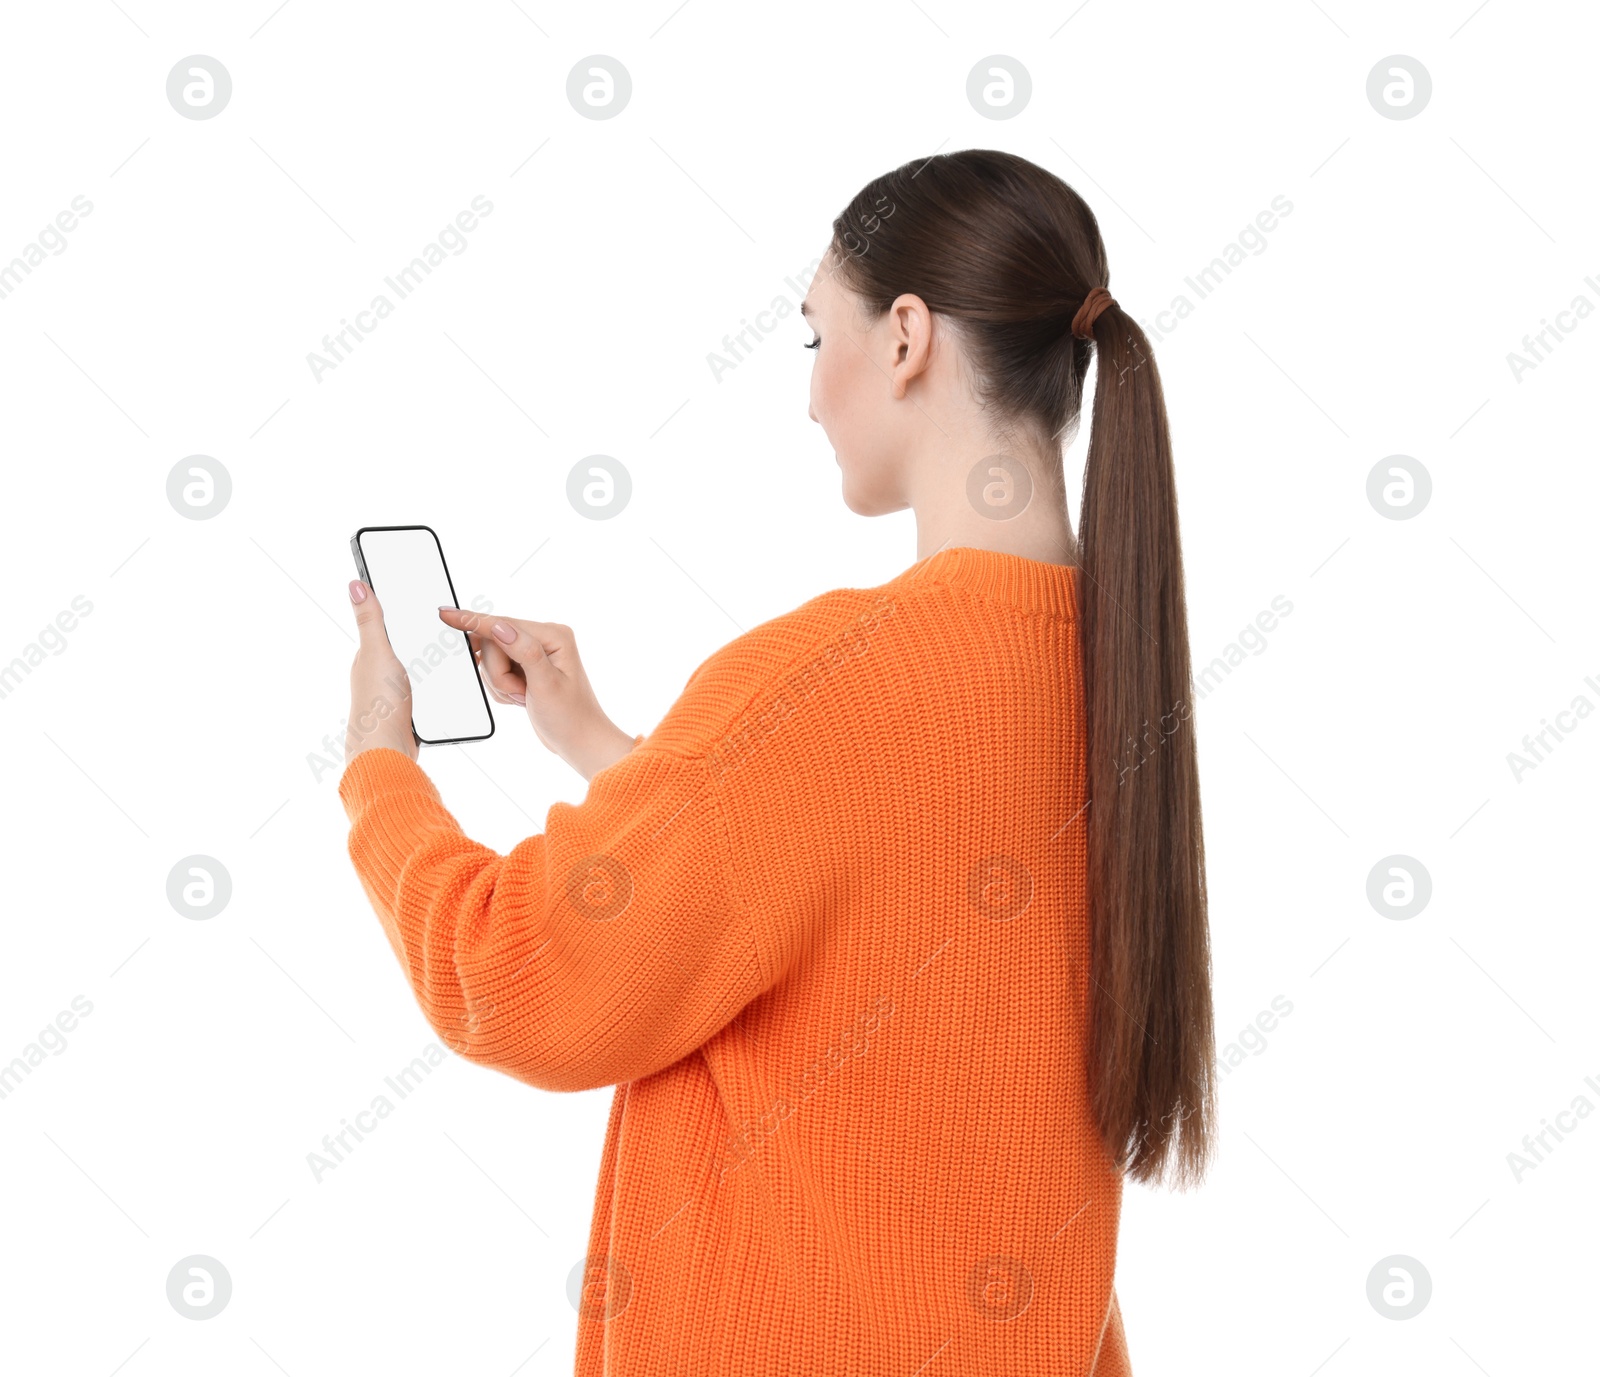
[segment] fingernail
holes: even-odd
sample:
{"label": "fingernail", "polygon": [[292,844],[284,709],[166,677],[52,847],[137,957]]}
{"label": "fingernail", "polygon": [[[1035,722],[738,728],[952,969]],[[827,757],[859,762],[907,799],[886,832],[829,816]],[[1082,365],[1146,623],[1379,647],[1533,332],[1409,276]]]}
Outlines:
{"label": "fingernail", "polygon": [[519,705],[526,706],[526,700],[525,695],[517,694],[512,694],[507,696],[514,702]]}
{"label": "fingernail", "polygon": [[503,622],[497,621],[491,625],[491,630],[495,637],[504,643],[509,644],[513,643],[517,637],[513,629]]}
{"label": "fingernail", "polygon": [[358,604],[364,601],[367,595],[364,584],[359,580],[352,580],[349,585],[349,596],[353,604]]}

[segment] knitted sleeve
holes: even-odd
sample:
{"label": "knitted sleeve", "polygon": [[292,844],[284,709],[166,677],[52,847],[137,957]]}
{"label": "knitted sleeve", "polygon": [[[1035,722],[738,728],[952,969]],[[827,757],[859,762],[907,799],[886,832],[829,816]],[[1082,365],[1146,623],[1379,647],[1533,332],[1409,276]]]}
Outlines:
{"label": "knitted sleeve", "polygon": [[393,748],[370,748],[349,761],[338,788],[350,822],[348,852],[418,1002],[435,1031],[459,1054],[544,1089],[576,1091],[643,1078],[682,1058],[716,1033],[769,984],[750,913],[736,892],[722,804],[705,759],[641,745],[594,776],[582,804],[553,804],[543,833],[528,837],[504,856],[466,837],[421,766]]}

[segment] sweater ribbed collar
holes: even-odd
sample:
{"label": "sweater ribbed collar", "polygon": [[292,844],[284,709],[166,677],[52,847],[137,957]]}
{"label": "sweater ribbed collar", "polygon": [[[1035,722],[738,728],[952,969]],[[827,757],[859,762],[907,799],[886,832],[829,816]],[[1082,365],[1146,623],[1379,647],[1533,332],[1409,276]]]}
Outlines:
{"label": "sweater ribbed collar", "polygon": [[1078,567],[1046,562],[977,547],[947,547],[914,563],[894,579],[891,584],[942,583],[966,588],[981,595],[1031,611],[1076,619],[1078,614],[1078,580],[1082,577]]}

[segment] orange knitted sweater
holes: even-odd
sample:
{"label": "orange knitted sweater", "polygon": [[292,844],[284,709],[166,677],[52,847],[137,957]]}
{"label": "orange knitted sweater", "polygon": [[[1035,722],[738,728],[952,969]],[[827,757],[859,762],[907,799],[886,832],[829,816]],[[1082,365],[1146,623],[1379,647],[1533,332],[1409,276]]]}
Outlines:
{"label": "orange knitted sweater", "polygon": [[1096,1131],[1086,1085],[1089,938],[1085,894],[1085,764],[1075,569],[959,546],[922,559],[877,588],[832,590],[746,633],[703,661],[658,727],[592,779],[582,804],[554,803],[543,831],[502,855],[467,838],[418,764],[394,749],[368,749],[349,762],[338,788],[351,822],[348,851],[428,1022],[460,1055],[547,1091],[615,1086],[595,1198],[577,1346],[576,1374],[802,1374],[806,1377],[1122,1377],[1130,1370],[1113,1282],[1122,1182]]}

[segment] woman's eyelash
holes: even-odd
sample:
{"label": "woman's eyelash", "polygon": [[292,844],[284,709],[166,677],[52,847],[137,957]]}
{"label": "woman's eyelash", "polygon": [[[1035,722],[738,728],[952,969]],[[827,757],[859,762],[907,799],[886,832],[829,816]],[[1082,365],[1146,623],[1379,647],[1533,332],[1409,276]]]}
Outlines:
{"label": "woman's eyelash", "polygon": [[809,343],[803,345],[803,347],[810,349],[814,349],[820,346],[820,337],[816,337]]}

